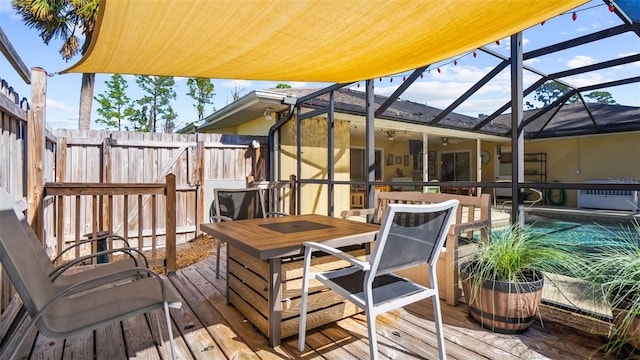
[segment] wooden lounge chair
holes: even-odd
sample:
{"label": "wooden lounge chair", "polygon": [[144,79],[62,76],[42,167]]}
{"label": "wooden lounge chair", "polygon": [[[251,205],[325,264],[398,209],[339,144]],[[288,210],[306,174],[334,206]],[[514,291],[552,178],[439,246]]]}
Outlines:
{"label": "wooden lounge chair", "polygon": [[[33,246],[31,236],[35,237],[30,228],[24,227],[14,210],[14,202],[6,196],[0,194],[0,260],[22,301],[31,319],[25,331],[28,332],[34,325],[46,336],[64,338],[101,327],[140,314],[147,314],[154,309],[163,308],[165,315],[172,355],[175,360],[172,328],[168,307],[179,308],[181,304],[170,287],[166,286],[162,278],[147,268],[135,267],[63,285],[55,284],[46,268],[48,265],[41,260],[46,254],[43,248]],[[6,344],[0,354],[0,358],[14,358],[25,337],[21,336],[16,345]],[[123,277],[135,278],[135,281],[122,282]],[[116,286],[105,286],[111,282]],[[157,335],[161,337],[159,326]],[[11,349],[11,354],[6,354]]]}
{"label": "wooden lounge chair", "polygon": [[[437,333],[440,359],[446,358],[436,272],[436,263],[441,252],[458,203],[458,200],[449,200],[441,203],[424,205],[390,204],[386,207],[374,251],[369,261],[363,261],[332,247],[319,243],[305,242],[303,281],[298,348],[304,352],[309,281],[315,279],[365,311],[368,330],[370,354],[371,359],[378,359],[375,325],[375,319],[377,315],[432,296]],[[321,251],[347,261],[351,266],[343,269],[317,272],[310,272],[313,251]],[[424,286],[394,274],[395,271],[416,266],[424,263],[428,264],[431,287]]]}

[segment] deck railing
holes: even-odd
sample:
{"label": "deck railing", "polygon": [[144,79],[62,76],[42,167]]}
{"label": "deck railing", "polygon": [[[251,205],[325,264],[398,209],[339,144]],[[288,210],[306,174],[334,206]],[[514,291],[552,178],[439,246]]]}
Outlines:
{"label": "deck railing", "polygon": [[[55,197],[55,232],[57,240],[57,253],[69,245],[85,240],[84,236],[96,237],[99,232],[103,231],[121,236],[133,246],[148,253],[151,265],[164,264],[167,273],[176,272],[176,184],[175,175],[167,174],[165,183],[144,183],[140,184],[110,183],[45,183],[44,190],[44,198]],[[165,249],[164,259],[158,255],[161,246]],[[109,238],[108,248],[113,248],[114,240]],[[74,255],[80,256],[79,248]],[[165,217],[160,217],[163,210]]]}

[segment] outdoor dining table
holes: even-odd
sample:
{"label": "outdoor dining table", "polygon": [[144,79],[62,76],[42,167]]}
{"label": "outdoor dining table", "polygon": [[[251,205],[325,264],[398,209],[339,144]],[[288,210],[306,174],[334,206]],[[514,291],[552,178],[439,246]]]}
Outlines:
{"label": "outdoor dining table", "polygon": [[[371,243],[379,229],[378,225],[321,215],[297,215],[290,216],[232,221],[202,224],[201,229],[206,233],[228,244],[227,257],[227,301],[243,314],[249,321],[268,337],[270,345],[274,347],[279,346],[281,339],[298,333],[300,301],[303,266],[303,242],[308,241],[321,242],[331,246],[343,248],[354,256],[365,257],[369,249],[353,245]],[[362,311],[351,304],[311,283],[309,294],[309,313],[307,317],[307,329],[317,327],[352,315]],[[325,269],[344,267],[349,264],[332,256],[313,259],[312,266],[318,265]]]}

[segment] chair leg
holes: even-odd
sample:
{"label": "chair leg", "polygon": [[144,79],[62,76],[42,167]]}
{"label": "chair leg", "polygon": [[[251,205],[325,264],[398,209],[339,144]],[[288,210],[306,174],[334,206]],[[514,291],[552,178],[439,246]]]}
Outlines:
{"label": "chair leg", "polygon": [[172,329],[172,325],[170,317],[169,309],[168,304],[165,300],[163,303],[166,323],[167,327],[170,346],[171,350],[172,358],[174,360],[176,360],[175,346],[173,336]]}
{"label": "chair leg", "polygon": [[221,247],[222,241],[218,239],[217,242],[216,264],[216,278],[219,278],[220,272],[220,257]]}
{"label": "chair leg", "polygon": [[[439,356],[440,360],[445,360],[446,356],[444,336],[444,332],[441,313],[440,302],[438,291],[436,291],[436,294],[432,296],[433,307],[435,324],[436,324],[436,328],[438,344]],[[437,278],[435,274],[435,267],[430,268],[431,276],[431,283],[433,288],[437,290]]]}
{"label": "chair leg", "polygon": [[369,310],[365,310],[366,314],[368,332],[370,353],[370,360],[378,360],[378,351],[376,335],[376,327],[375,320],[376,322],[376,317],[372,310],[368,309]]}
{"label": "chair leg", "polygon": [[298,350],[301,352],[304,351],[305,344],[306,328],[307,308],[309,275],[311,258],[311,253],[310,248],[306,247],[305,250],[305,254],[303,272],[303,279],[301,299],[301,306],[299,328]]}

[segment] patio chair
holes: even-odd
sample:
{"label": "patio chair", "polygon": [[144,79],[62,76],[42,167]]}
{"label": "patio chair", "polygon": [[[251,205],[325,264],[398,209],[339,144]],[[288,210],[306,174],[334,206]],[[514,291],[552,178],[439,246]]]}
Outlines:
{"label": "patio chair", "polygon": [[[291,181],[283,181],[253,181],[250,186],[262,189],[263,191],[263,198],[265,205],[266,217],[293,215],[295,214],[295,201],[289,201],[294,199],[291,190]],[[289,196],[287,199],[285,192],[289,190]]]}
{"label": "patio chair", "polygon": [[[220,188],[214,189],[214,205],[215,213],[210,216],[210,221],[214,222],[240,220],[256,218],[264,218],[266,215],[262,193],[262,189],[255,187],[254,188],[232,189],[226,189]],[[218,239],[217,244],[216,269],[216,278],[219,278],[220,271],[220,253],[222,241]]]}
{"label": "patio chair", "polygon": [[[175,351],[170,317],[168,307],[180,308],[181,304],[171,289],[160,276],[147,268],[137,267],[125,269],[116,273],[105,274],[96,278],[86,279],[64,287],[55,286],[41,260],[44,253],[44,248],[31,246],[30,229],[25,229],[14,211],[14,203],[5,196],[0,196],[0,261],[19,295],[31,319],[24,333],[29,332],[33,326],[46,336],[64,338],[120,321],[139,314],[144,314],[149,318],[149,312],[159,308],[164,309],[172,355],[175,360]],[[0,354],[1,358],[14,358],[25,338],[21,336],[9,357],[5,353],[12,347],[8,343]],[[137,280],[119,284],[112,287],[104,287],[110,281],[120,282],[123,275],[137,277]],[[161,330],[158,323],[158,335],[162,344]],[[156,340],[155,332],[152,327],[152,334]]]}
{"label": "patio chair", "polygon": [[[305,242],[303,282],[299,331],[299,350],[304,351],[307,313],[307,303],[310,280],[315,279],[364,310],[366,315],[371,359],[378,359],[375,325],[376,315],[433,296],[433,307],[437,333],[440,359],[446,358],[436,272],[436,264],[446,238],[448,230],[459,201],[454,199],[440,203],[424,205],[390,204],[386,208],[374,251],[369,261],[362,261],[339,250],[320,243]],[[351,266],[343,269],[321,272],[311,272],[312,252],[316,250],[327,253],[349,262]],[[424,263],[428,264],[431,287],[426,287],[394,274],[393,272],[418,265]]]}
{"label": "patio chair", "polygon": [[[543,200],[543,192],[538,189],[527,187],[529,188],[524,188],[524,197],[523,204],[528,204],[528,207],[531,207]],[[501,210],[503,210],[507,204],[512,204],[513,200],[510,198],[502,202],[501,206]],[[495,187],[493,190],[494,204],[498,205],[498,195]],[[497,180],[497,182],[502,183],[511,183],[511,180]]]}
{"label": "patio chair", "polygon": [[[121,280],[132,279],[132,274],[123,273],[120,271],[134,267],[148,267],[148,261],[143,253],[139,249],[128,247],[111,249],[79,257],[56,267],[55,264],[67,252],[82,244],[89,243],[93,240],[83,241],[73,245],[61,251],[55,259],[52,261],[43,249],[42,245],[28,223],[22,212],[23,210],[18,203],[14,201],[11,195],[4,189],[0,187],[0,201],[8,208],[13,208],[15,215],[19,221],[27,240],[26,243],[32,247],[36,256],[35,260],[38,261],[53,282],[55,287],[62,289],[70,285],[86,280],[100,277],[109,274],[120,274]],[[66,271],[76,265],[84,263],[86,260],[114,253],[120,253],[124,255],[122,260],[101,265],[85,269],[72,273]],[[112,284],[114,279],[109,279],[109,283]]]}

